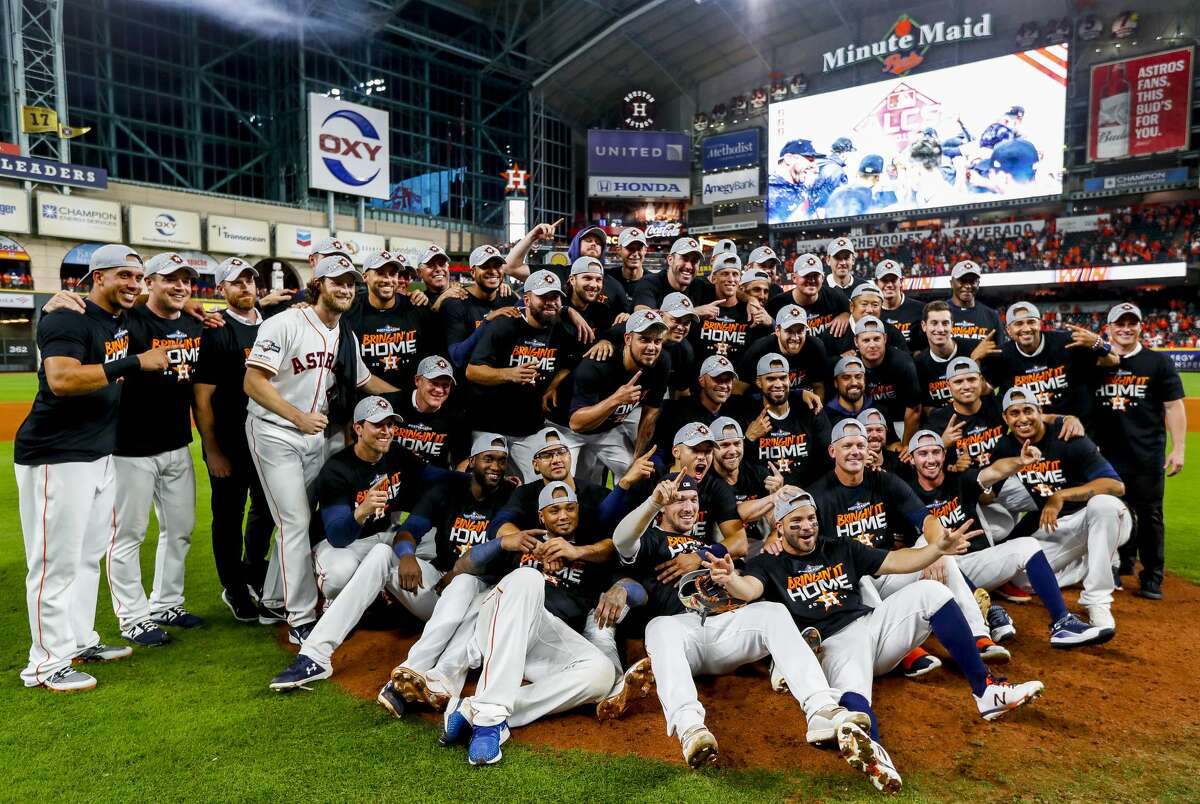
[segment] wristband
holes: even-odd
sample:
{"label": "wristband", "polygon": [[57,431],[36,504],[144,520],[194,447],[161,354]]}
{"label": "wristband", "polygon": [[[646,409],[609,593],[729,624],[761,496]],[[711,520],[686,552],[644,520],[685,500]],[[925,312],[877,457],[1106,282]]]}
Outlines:
{"label": "wristband", "polygon": [[109,383],[136,373],[140,370],[140,361],[136,355],[130,355],[105,364],[103,366],[104,373]]}
{"label": "wristband", "polygon": [[1102,338],[1098,338],[1096,342],[1093,344],[1092,349],[1097,352],[1106,355],[1111,353],[1111,345]]}
{"label": "wristband", "polygon": [[394,544],[393,549],[394,552],[397,557],[403,557],[407,555],[413,555],[415,550],[415,546],[412,542],[404,541],[400,541]]}

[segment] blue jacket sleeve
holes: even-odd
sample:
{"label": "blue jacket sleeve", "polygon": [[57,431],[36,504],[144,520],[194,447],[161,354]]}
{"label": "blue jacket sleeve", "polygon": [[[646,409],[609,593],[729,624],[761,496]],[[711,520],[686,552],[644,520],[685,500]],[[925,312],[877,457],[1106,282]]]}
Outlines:
{"label": "blue jacket sleeve", "polygon": [[628,513],[628,493],[622,486],[615,485],[599,506],[597,512],[600,525],[602,529],[614,528],[619,521]]}
{"label": "blue jacket sleeve", "polygon": [[407,531],[412,535],[415,542],[420,543],[423,537],[432,529],[433,525],[430,520],[422,516],[417,516],[410,513],[403,526],[403,530]]}
{"label": "blue jacket sleeve", "polygon": [[478,327],[464,340],[458,343],[448,345],[448,353],[452,362],[457,368],[461,368],[465,367],[486,323],[485,321],[484,324]]}
{"label": "blue jacket sleeve", "polygon": [[489,563],[495,559],[501,553],[501,544],[499,539],[492,539],[485,543],[476,545],[470,549],[467,555],[473,572],[477,572],[481,570]]}
{"label": "blue jacket sleeve", "polygon": [[361,525],[354,519],[352,506],[346,504],[321,507],[320,511],[327,541],[335,547],[346,547],[356,541],[362,530]]}
{"label": "blue jacket sleeve", "polygon": [[499,529],[503,524],[515,521],[518,514],[517,510],[512,508],[502,508],[491,520],[486,530],[486,534],[489,541],[495,539]]}

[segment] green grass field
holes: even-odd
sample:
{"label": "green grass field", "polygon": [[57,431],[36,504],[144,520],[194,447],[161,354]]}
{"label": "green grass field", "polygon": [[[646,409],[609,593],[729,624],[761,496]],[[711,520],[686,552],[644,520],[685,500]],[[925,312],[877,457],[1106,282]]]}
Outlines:
{"label": "green grass field", "polygon": [[[82,695],[62,696],[23,688],[19,679],[29,641],[23,594],[25,569],[12,470],[0,472],[0,585],[10,590],[0,607],[0,710],[8,712],[0,738],[0,768],[9,801],[75,800],[366,801],[400,800],[685,801],[878,800],[864,780],[849,771],[835,775],[749,771],[689,772],[680,764],[540,749],[509,742],[501,766],[469,769],[461,752],[437,748],[433,728],[419,718],[395,722],[373,703],[357,699],[326,682],[311,691],[281,696],[267,691],[266,680],[286,664],[290,655],[263,628],[236,624],[219,601],[207,522],[208,486],[201,468],[197,521],[187,576],[188,606],[210,621],[206,629],[178,634],[174,644],[157,651],[137,651],[132,659],[97,669],[99,689]],[[1121,799],[1136,788],[1139,800],[1193,798],[1197,754],[1158,756],[1163,766],[1147,779],[1142,764],[1119,757],[1091,768],[1069,767],[1059,780],[1029,791],[1029,800]],[[1200,489],[1200,468],[1193,466],[1167,486],[1168,568],[1200,582],[1200,525],[1184,508]],[[932,779],[905,771],[905,798],[912,800],[994,800],[996,790],[985,781]],[[25,377],[0,376],[0,399],[29,399],[33,384]],[[103,579],[98,624],[102,636],[115,641],[117,630]],[[142,555],[146,579],[152,573],[154,523]],[[12,444],[0,442],[0,460],[11,466]],[[1200,461],[1200,436],[1189,437],[1189,454]],[[1003,778],[1020,779],[1017,769],[1004,769]]]}

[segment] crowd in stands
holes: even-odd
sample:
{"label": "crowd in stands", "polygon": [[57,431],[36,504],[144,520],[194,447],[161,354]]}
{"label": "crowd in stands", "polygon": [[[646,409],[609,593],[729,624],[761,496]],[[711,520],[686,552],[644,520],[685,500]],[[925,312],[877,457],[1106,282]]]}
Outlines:
{"label": "crowd in stands", "polygon": [[[1200,348],[1200,313],[1195,302],[1190,300],[1172,299],[1163,307],[1159,306],[1143,308],[1143,341],[1151,347],[1160,348]],[[1066,324],[1084,327],[1099,332],[1103,326],[1107,309],[1085,310],[1077,306],[1070,311],[1052,310],[1043,310],[1043,317],[1050,326],[1059,328]]]}
{"label": "crowd in stands", "polygon": [[32,275],[27,272],[15,269],[0,272],[0,287],[8,289],[32,289],[33,285]]}

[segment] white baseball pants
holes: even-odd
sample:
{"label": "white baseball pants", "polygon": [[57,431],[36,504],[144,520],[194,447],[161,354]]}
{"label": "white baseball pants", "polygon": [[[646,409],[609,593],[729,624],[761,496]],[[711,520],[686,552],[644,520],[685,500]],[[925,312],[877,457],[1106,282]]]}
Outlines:
{"label": "white baseball pants", "polygon": [[289,625],[294,627],[315,621],[318,592],[315,580],[309,530],[316,480],[326,458],[326,440],[324,434],[306,435],[293,428],[284,427],[250,415],[245,423],[252,456],[276,527],[274,561],[278,562],[284,607],[287,611]]}
{"label": "white baseball pants", "polygon": [[483,600],[475,630],[475,647],[482,659],[482,669],[475,695],[465,700],[472,724],[476,726],[496,725],[507,720],[511,728],[526,725],[544,716],[602,700],[613,684],[615,671],[610,661],[594,646],[560,619],[545,610],[545,580],[543,574],[529,566],[510,572]]}
{"label": "white baseball pants", "polygon": [[[962,612],[974,637],[990,636],[990,631],[972,591],[958,563],[959,557],[943,556],[947,571],[947,578],[944,584]],[[881,599],[886,600],[898,591],[919,581],[922,573],[884,575],[871,580]],[[917,543],[923,545],[923,540]]]}
{"label": "white baseball pants", "polygon": [[1118,548],[1130,539],[1132,523],[1130,514],[1124,503],[1116,497],[1103,494],[1090,498],[1083,509],[1058,518],[1057,528],[1050,533],[1040,529],[1032,535],[1038,541],[1062,588],[1081,583],[1084,590],[1078,599],[1081,606],[1112,604],[1114,586],[1112,571]]}
{"label": "white baseball pants", "polygon": [[603,468],[612,472],[615,479],[619,479],[628,469],[633,460],[633,443],[628,437],[623,423],[606,431],[595,433],[580,433],[569,430],[563,430],[564,441],[572,453],[572,463],[575,479],[590,484],[600,484],[603,479]]}
{"label": "white baseball pants", "polygon": [[[147,619],[150,615],[183,604],[185,562],[195,522],[195,486],[194,469],[189,447],[180,448],[146,457],[113,456],[116,478],[115,496],[116,529],[107,551],[107,575],[115,614],[123,631]],[[153,505],[158,523],[159,531],[151,596],[147,598],[142,581],[140,554],[149,521],[149,509]]]}
{"label": "white baseball pants", "polygon": [[1002,585],[1024,571],[1028,562],[1041,548],[1041,544],[1033,537],[1019,537],[982,550],[954,557],[960,570],[976,587],[991,590]]}
{"label": "white baseball pants", "polygon": [[820,661],[831,686],[842,692],[856,692],[871,701],[874,676],[888,672],[898,665],[909,651],[926,641],[931,632],[930,618],[954,597],[946,586],[930,580],[919,580],[900,589],[874,608],[871,614],[861,617],[832,636],[823,640]]}
{"label": "white baseball pants", "polygon": [[27,569],[25,584],[31,643],[26,667],[20,673],[25,686],[37,686],[68,665],[76,654],[101,642],[95,626],[101,560],[115,529],[115,473],[111,455],[91,462],[33,465],[14,464]]}
{"label": "white baseball pants", "polygon": [[1016,514],[1023,511],[1032,511],[1036,509],[1036,505],[1022,483],[1014,477],[1008,477],[996,492],[996,498],[992,503],[977,505],[978,525],[984,529],[989,541],[994,545],[1006,539],[1016,524]]}
{"label": "white baseball pants", "polygon": [[474,640],[475,626],[482,601],[491,587],[478,577],[464,574],[457,576],[444,588],[433,609],[418,640],[410,647],[408,655],[401,665],[423,675],[432,690],[456,697],[460,694],[471,664],[471,645]]}
{"label": "white baseball pants", "polygon": [[736,610],[709,617],[702,624],[699,616],[691,612],[653,618],[645,629],[645,645],[652,664],[659,699],[664,711],[668,734],[684,735],[691,727],[704,724],[705,710],[699,700],[693,678],[695,674],[722,675],[769,655],[773,658],[776,670],[787,680],[789,690],[807,715],[837,702],[838,698],[816,658],[801,636],[793,619],[781,603],[758,601]]}

